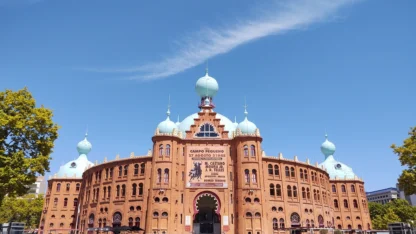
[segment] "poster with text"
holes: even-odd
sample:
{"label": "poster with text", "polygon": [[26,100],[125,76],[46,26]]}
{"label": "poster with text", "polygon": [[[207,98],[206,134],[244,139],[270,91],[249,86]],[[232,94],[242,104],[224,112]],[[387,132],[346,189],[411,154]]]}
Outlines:
{"label": "poster with text", "polygon": [[223,146],[188,146],[186,152],[186,188],[227,188],[227,156],[226,158],[227,147]]}

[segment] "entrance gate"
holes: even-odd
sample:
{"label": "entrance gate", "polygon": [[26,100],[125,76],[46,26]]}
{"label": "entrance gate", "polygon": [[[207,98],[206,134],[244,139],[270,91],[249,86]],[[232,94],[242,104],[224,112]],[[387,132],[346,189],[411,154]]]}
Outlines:
{"label": "entrance gate", "polygon": [[194,203],[194,207],[195,213],[193,223],[193,229],[194,233],[199,234],[221,234],[221,227],[219,211],[220,206],[219,201],[215,195],[209,192],[205,192],[198,195],[195,199]]}

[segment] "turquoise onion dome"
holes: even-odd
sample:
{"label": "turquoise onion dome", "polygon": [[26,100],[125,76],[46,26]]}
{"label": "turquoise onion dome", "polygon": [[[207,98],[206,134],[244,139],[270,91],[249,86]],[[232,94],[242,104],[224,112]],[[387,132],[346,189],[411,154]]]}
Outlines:
{"label": "turquoise onion dome", "polygon": [[170,115],[170,111],[168,107],[167,116],[166,120],[163,121],[159,123],[160,124],[156,127],[158,128],[160,133],[172,133],[175,128],[178,128],[176,124],[172,121],[171,121],[169,117]]}
{"label": "turquoise onion dome", "polygon": [[240,129],[243,134],[254,134],[257,128],[255,124],[247,119],[248,113],[246,109],[245,110],[244,115],[245,113],[245,119],[241,122],[239,123],[237,128]]}
{"label": "turquoise onion dome", "polygon": [[211,97],[211,98],[215,96],[219,89],[219,87],[217,81],[212,77],[208,75],[208,71],[207,69],[205,76],[202,77],[198,79],[196,83],[195,90],[197,93],[201,98],[206,97]]}
{"label": "turquoise onion dome", "polygon": [[322,143],[321,147],[321,151],[325,156],[326,159],[329,156],[334,154],[336,150],[336,148],[334,144],[328,140],[328,137],[326,133],[325,138],[326,138],[325,142]]}
{"label": "turquoise onion dome", "polygon": [[86,155],[91,151],[92,147],[91,143],[87,140],[87,138],[88,134],[86,132],[84,140],[80,141],[77,145],[77,150],[80,155]]}

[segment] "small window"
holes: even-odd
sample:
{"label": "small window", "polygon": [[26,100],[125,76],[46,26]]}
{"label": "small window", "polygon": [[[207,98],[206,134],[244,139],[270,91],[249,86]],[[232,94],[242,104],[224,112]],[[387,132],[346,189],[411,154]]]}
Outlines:
{"label": "small window", "polygon": [[215,130],[213,126],[207,123],[201,126],[199,131],[196,135],[196,137],[218,137],[219,135]]}
{"label": "small window", "polygon": [[167,217],[168,215],[168,213],[167,212],[163,212],[162,215],[162,217]]}
{"label": "small window", "polygon": [[159,217],[159,213],[157,212],[153,212],[153,217]]}
{"label": "small window", "polygon": [[252,215],[250,212],[247,212],[246,215],[246,217],[250,217],[251,219]]}
{"label": "small window", "polygon": [[268,166],[268,173],[269,175],[273,175],[273,167],[270,163]]}

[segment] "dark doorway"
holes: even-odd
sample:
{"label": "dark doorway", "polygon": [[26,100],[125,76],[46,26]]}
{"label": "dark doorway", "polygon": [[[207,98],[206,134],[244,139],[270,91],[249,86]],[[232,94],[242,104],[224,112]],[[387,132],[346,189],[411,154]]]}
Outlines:
{"label": "dark doorway", "polygon": [[221,229],[220,218],[216,211],[218,201],[212,196],[206,195],[208,196],[201,196],[197,201],[196,205],[198,212],[195,216],[193,223],[193,229],[196,234],[221,234]]}

